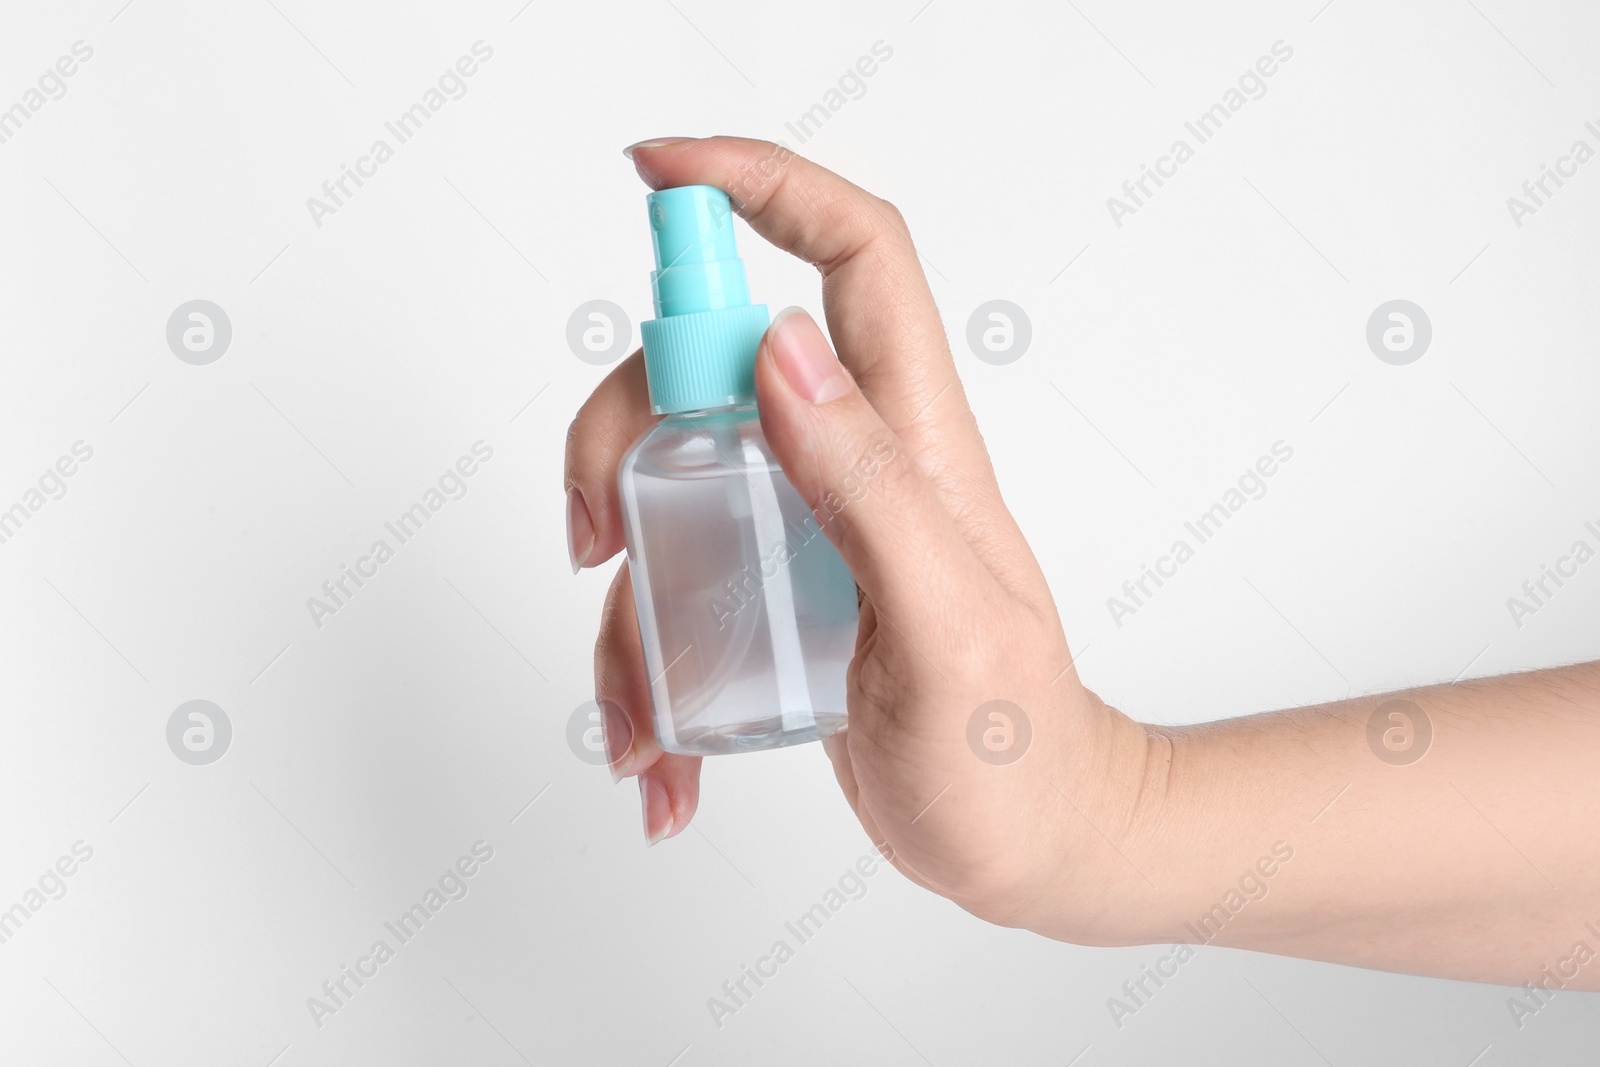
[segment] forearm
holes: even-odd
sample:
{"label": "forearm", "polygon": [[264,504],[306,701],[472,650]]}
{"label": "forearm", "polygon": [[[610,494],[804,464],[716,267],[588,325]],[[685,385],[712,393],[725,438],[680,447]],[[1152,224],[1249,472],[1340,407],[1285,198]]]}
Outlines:
{"label": "forearm", "polygon": [[[1119,846],[1141,875],[1127,882],[1134,907],[1148,909],[1127,922],[1148,940],[1199,941],[1398,971],[1521,984],[1574,955],[1576,941],[1600,952],[1600,823],[1600,664],[1587,664],[1174,729],[1152,730],[1151,760],[1169,761],[1157,769]],[[1393,699],[1410,703],[1394,709],[1415,720],[1409,753],[1402,719],[1381,722],[1377,737],[1368,737],[1374,711]],[[1570,963],[1554,969],[1570,988],[1600,988],[1600,962],[1581,969]],[[1390,730],[1399,751],[1384,746],[1381,731]]]}

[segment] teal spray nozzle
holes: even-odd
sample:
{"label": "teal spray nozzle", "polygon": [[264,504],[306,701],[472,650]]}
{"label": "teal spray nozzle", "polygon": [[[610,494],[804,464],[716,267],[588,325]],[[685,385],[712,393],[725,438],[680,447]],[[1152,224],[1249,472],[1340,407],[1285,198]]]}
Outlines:
{"label": "teal spray nozzle", "polygon": [[744,266],[737,253],[731,207],[726,193],[711,186],[698,185],[661,190],[646,196],[656,264],[651,283],[656,318],[640,324],[652,410],[661,415],[754,403],[754,364],[760,340],[770,323],[766,304],[751,305]]}

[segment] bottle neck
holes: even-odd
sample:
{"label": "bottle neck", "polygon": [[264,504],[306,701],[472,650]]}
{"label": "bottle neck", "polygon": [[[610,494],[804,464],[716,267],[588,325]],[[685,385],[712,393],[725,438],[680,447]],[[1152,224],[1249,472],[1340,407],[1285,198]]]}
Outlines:
{"label": "bottle neck", "polygon": [[737,420],[757,417],[756,406],[752,400],[735,404],[723,405],[696,410],[674,413],[668,417],[692,422]]}

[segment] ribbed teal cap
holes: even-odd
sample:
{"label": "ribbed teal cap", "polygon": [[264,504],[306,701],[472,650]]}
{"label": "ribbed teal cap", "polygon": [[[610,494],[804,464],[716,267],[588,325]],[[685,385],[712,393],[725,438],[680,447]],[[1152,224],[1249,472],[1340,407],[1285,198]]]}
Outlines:
{"label": "ribbed teal cap", "polygon": [[657,318],[641,323],[644,356],[653,411],[666,414],[754,403],[754,357],[769,322],[767,306],[750,304],[745,270],[736,250],[732,212],[726,192],[702,185],[661,190],[647,195],[656,269],[652,274],[653,300]]}

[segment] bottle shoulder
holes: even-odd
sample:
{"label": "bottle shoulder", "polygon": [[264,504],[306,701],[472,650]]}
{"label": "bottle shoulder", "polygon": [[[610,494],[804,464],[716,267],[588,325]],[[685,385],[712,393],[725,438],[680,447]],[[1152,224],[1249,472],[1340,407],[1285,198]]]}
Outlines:
{"label": "bottle shoulder", "polygon": [[669,415],[656,424],[636,442],[624,457],[619,473],[622,478],[690,479],[742,474],[755,470],[775,470],[779,468],[752,407],[728,411],[689,415]]}

